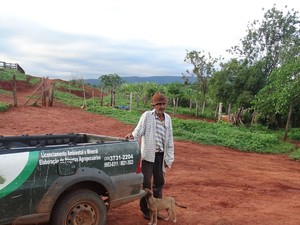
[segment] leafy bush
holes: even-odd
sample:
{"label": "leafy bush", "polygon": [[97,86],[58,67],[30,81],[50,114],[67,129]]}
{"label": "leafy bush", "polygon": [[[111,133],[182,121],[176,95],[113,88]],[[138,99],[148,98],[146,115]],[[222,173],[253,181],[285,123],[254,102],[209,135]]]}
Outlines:
{"label": "leafy bush", "polygon": [[[178,107],[176,111],[177,114],[182,114],[194,116],[196,115],[196,109],[194,108],[191,109],[182,107]],[[207,107],[203,114],[200,111],[199,118],[200,118],[213,119],[211,120],[215,119],[215,112],[211,110],[208,108]],[[170,107],[167,108],[169,113],[172,114],[173,110],[172,112],[172,107],[168,106]]]}
{"label": "leafy bush", "polygon": [[4,177],[0,176],[0,184],[2,184],[6,181]]}
{"label": "leafy bush", "polygon": [[288,136],[289,138],[293,140],[296,140],[300,141],[300,128],[293,128],[289,131]]}
{"label": "leafy bush", "polygon": [[[214,123],[209,123],[204,121],[188,120],[173,118],[173,122],[174,138],[178,140],[188,140],[203,144],[224,146],[243,151],[262,153],[289,153],[295,149],[293,144],[282,142],[280,137],[282,137],[281,133],[272,132],[261,126],[254,126],[250,128],[243,126],[234,126],[230,124],[222,122]],[[129,110],[122,110],[109,107],[101,107],[97,106],[95,107],[88,107],[88,111],[99,114],[101,114],[115,118],[118,120],[128,124],[136,125],[141,115],[141,112],[137,110],[127,111]]]}
{"label": "leafy bush", "polygon": [[0,103],[0,112],[4,112],[8,110],[8,108],[12,105],[5,104],[1,102]]}
{"label": "leafy bush", "polygon": [[137,124],[141,115],[142,114],[138,111],[134,110],[132,111],[119,109],[108,107],[101,107],[89,108],[88,106],[88,111],[90,111],[94,113],[100,114],[115,118],[120,121],[129,124],[133,124],[133,125]]}
{"label": "leafy bush", "polygon": [[299,148],[289,154],[289,157],[295,160],[299,160],[300,158],[300,149]]}
{"label": "leafy bush", "polygon": [[[283,130],[271,131],[264,126],[258,125],[248,127],[242,126],[234,126],[225,122],[209,123],[204,121],[192,120],[185,120],[173,118],[174,137],[178,140],[190,140],[199,143],[224,146],[244,151],[263,153],[289,153],[292,158],[296,159],[300,158],[300,150],[294,151],[294,145],[282,142]],[[143,111],[150,109],[150,105],[138,108],[135,102],[133,102],[133,111],[125,110],[108,107],[99,107],[99,97],[92,99],[87,99],[87,110],[94,113],[106,115],[128,124],[136,125]],[[82,98],[72,94],[56,90],[54,97],[65,104],[80,108],[84,103]],[[34,78],[23,74],[13,70],[5,69],[0,69],[1,80],[11,80],[14,73],[18,80],[26,80],[33,84],[40,82],[41,78]],[[192,109],[179,107],[175,113],[181,114],[196,115],[195,108]],[[61,87],[72,90],[82,90],[78,85],[71,85],[61,82],[57,82],[56,87]],[[293,128],[289,133],[289,139],[300,140],[300,129]],[[129,106],[129,100],[119,96],[115,98],[116,106]],[[214,111],[207,108],[204,114],[198,116],[204,118],[214,119],[215,115]],[[0,104],[0,111],[6,111],[10,105]],[[110,94],[104,98],[104,105],[110,104]],[[168,106],[168,112],[172,115],[173,111],[172,107]],[[0,90],[2,93],[7,91]]]}
{"label": "leafy bush", "polygon": [[174,119],[174,135],[177,139],[190,140],[195,142],[202,143],[210,145],[219,145],[232,148],[237,149],[244,151],[248,151],[262,153],[286,153],[291,151],[294,149],[294,145],[288,143],[284,143],[278,138],[277,134],[268,133],[264,130],[257,130],[254,132],[247,128],[243,126],[235,126],[221,122],[217,123],[210,123],[202,121],[184,120]]}

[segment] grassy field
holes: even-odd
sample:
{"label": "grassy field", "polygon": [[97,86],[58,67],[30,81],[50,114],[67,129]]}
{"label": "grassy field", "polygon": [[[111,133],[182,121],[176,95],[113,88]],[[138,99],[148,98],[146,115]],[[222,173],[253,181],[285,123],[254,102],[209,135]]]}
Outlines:
{"label": "grassy field", "polygon": [[[292,158],[296,160],[300,159],[300,150],[296,148],[294,144],[282,141],[284,133],[284,130],[270,130],[265,127],[256,125],[248,127],[241,125],[238,126],[223,122],[208,122],[197,120],[188,120],[173,118],[174,139],[179,140],[186,140],[211,145],[216,145],[228,147],[242,151],[254,152],[268,154],[287,154]],[[138,121],[141,115],[141,112],[150,108],[148,107],[137,107],[134,103],[132,111],[122,110],[110,107],[99,107],[99,99],[89,99],[87,102],[87,111],[112,117],[125,123],[135,125]],[[67,92],[55,91],[55,100],[63,102],[66,104],[78,107],[82,106],[83,99]],[[290,130],[289,135],[289,140],[295,140],[300,141],[300,128],[295,128]],[[124,99],[119,96],[116,100],[116,105],[128,105],[128,99]],[[27,80],[31,82],[37,82],[37,79],[28,79],[24,74],[18,74],[18,79]],[[0,112],[6,111],[9,106],[0,102]],[[10,76],[6,73],[2,76],[2,71],[0,69],[1,79],[8,80]],[[111,97],[107,96],[104,100],[104,105],[108,104]],[[188,111],[184,109],[177,110],[181,113]],[[79,87],[74,86],[68,87],[76,90]],[[172,110],[170,107],[168,112],[172,115]],[[212,113],[208,111],[207,116],[212,115]]]}

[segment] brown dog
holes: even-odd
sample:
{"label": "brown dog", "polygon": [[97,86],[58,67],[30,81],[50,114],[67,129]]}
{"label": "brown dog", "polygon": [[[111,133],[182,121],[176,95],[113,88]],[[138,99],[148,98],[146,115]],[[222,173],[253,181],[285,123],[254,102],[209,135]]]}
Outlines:
{"label": "brown dog", "polygon": [[147,194],[146,193],[146,198],[149,210],[150,210],[150,223],[149,221],[148,225],[156,225],[157,223],[157,218],[158,212],[162,210],[166,210],[167,212],[167,216],[165,219],[165,220],[169,220],[170,216],[170,212],[172,212],[174,216],[173,222],[176,223],[177,221],[177,217],[175,209],[175,205],[183,208],[187,208],[184,206],[182,206],[176,203],[174,198],[173,197],[155,198],[154,198],[153,194],[150,190],[146,188],[145,190]]}

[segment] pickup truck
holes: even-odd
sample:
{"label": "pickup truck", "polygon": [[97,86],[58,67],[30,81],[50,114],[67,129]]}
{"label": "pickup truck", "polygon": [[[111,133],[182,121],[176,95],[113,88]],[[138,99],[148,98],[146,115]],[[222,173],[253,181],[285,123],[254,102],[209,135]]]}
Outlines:
{"label": "pickup truck", "polygon": [[138,142],[133,140],[126,140],[114,137],[82,133],[75,134],[55,134],[12,136],[0,136],[0,225],[7,224],[35,224],[48,223],[52,225],[105,225],[108,210],[141,198],[146,194],[142,188],[143,176],[141,172],[141,157]]}

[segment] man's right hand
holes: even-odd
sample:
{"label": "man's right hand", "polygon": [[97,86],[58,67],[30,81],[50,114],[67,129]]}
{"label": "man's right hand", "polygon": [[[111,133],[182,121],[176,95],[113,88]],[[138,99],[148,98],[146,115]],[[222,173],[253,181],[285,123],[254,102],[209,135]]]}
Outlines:
{"label": "man's right hand", "polygon": [[130,133],[126,134],[125,138],[128,139],[134,139],[133,135],[131,134],[133,133]]}

